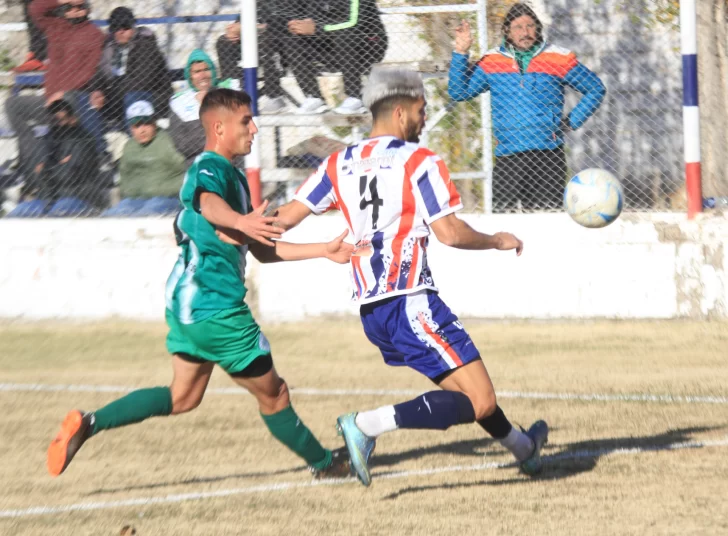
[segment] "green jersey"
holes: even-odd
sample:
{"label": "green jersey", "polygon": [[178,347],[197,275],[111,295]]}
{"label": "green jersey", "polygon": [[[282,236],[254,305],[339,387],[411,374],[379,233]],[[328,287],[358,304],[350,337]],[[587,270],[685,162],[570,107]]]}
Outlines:
{"label": "green jersey", "polygon": [[201,193],[206,192],[217,194],[239,213],[246,214],[252,211],[246,176],[223,156],[207,151],[199,155],[187,171],[180,193],[182,209],[175,220],[175,233],[181,253],[168,279],[166,287],[166,308],[183,324],[197,323],[210,317],[223,310],[242,306],[246,293],[244,280],[247,246],[236,247],[220,241],[215,233],[215,228],[201,214],[199,200]]}

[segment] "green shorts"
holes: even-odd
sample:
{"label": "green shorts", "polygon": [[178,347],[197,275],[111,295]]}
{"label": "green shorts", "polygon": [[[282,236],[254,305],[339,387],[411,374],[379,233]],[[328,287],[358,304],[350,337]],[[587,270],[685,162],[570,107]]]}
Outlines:
{"label": "green shorts", "polygon": [[238,373],[247,367],[257,358],[271,353],[269,342],[254,319],[247,305],[220,311],[211,317],[193,324],[182,324],[170,310],[166,309],[166,321],[169,327],[166,343],[168,351],[173,354],[181,353],[207,361],[214,362],[230,374]]}

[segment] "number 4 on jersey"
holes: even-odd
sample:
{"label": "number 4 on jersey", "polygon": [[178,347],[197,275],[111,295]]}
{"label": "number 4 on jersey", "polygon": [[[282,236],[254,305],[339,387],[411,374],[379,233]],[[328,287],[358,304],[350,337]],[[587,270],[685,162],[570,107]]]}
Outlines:
{"label": "number 4 on jersey", "polygon": [[[360,203],[360,210],[365,210],[367,206],[372,205],[372,228],[376,231],[379,215],[379,207],[383,206],[384,202],[378,195],[377,186],[377,178],[375,174],[370,181],[367,175],[360,176],[360,183],[359,187],[362,197]],[[366,199],[367,184],[369,192],[370,199]]]}

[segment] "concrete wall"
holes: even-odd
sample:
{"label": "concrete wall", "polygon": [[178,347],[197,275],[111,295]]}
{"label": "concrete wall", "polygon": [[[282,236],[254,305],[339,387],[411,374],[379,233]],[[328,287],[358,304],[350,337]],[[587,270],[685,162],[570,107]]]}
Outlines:
{"label": "concrete wall", "polygon": [[[605,230],[588,230],[575,225],[565,214],[536,214],[532,215],[462,216],[475,227],[488,232],[510,230],[523,239],[526,245],[522,258],[510,252],[466,252],[446,248],[433,240],[429,257],[437,285],[455,313],[468,317],[491,318],[728,318],[728,217],[708,216],[698,222],[686,222],[683,215],[626,215]],[[33,319],[48,318],[93,319],[115,316],[136,319],[162,320],[164,307],[163,287],[177,254],[170,220],[0,220],[0,317]],[[356,314],[356,307],[349,302],[350,292],[347,267],[320,260],[272,265],[251,265],[248,281],[261,321],[285,321],[326,314]],[[291,241],[327,240],[345,227],[338,215],[312,218],[286,236]]]}

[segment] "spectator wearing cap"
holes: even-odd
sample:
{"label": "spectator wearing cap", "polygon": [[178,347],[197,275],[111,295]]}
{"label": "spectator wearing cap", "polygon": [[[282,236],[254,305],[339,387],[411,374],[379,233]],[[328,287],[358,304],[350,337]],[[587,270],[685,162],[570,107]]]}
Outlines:
{"label": "spectator wearing cap", "polygon": [[107,120],[117,121],[123,119],[125,110],[133,103],[140,100],[152,102],[159,117],[165,117],[169,114],[168,103],[172,93],[172,87],[165,59],[157,44],[156,37],[152,30],[146,27],[137,27],[133,12],[128,7],[117,7],[111,13],[109,20],[109,33],[105,40],[96,82],[106,98],[104,113]]}
{"label": "spectator wearing cap", "polygon": [[49,105],[48,111],[52,118],[50,128],[42,139],[41,150],[37,152],[33,167],[26,180],[21,194],[23,199],[7,217],[67,216],[75,216],[86,215],[94,212],[94,206],[102,204],[103,189],[99,176],[99,167],[94,138],[81,125],[73,106],[65,100],[57,100]]}
{"label": "spectator wearing cap", "polygon": [[130,105],[126,111],[126,118],[129,124],[132,136],[124,147],[119,166],[120,178],[119,188],[122,199],[117,205],[105,211],[102,215],[110,217],[149,216],[175,213],[179,208],[178,194],[181,186],[185,168],[183,156],[177,152],[170,136],[166,131],[157,127],[153,105],[147,101],[139,101]]}
{"label": "spectator wearing cap", "polygon": [[72,105],[76,116],[85,130],[94,137],[99,155],[105,153],[106,145],[103,135],[103,120],[100,110],[103,105],[103,94],[93,91],[92,82],[100,60],[104,37],[102,32],[88,19],[89,5],[82,0],[63,1],[53,0],[32,0],[29,9],[30,15],[38,28],[45,33],[47,39],[49,64],[44,80],[45,96],[25,95],[13,96],[6,101],[6,113],[18,137],[20,172],[26,176],[31,172],[35,158],[34,152],[40,150],[43,144],[40,135],[51,120],[46,109],[51,103],[63,99]]}

